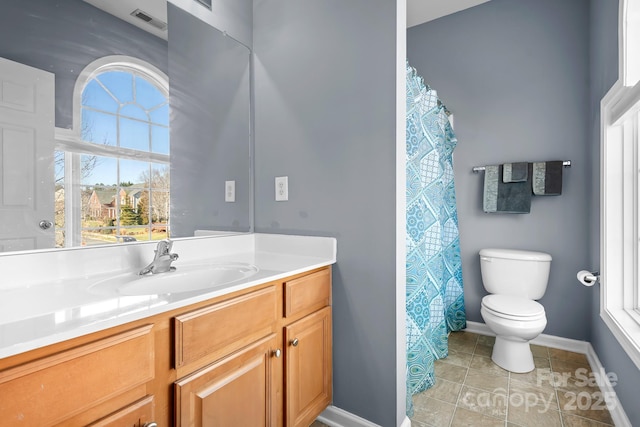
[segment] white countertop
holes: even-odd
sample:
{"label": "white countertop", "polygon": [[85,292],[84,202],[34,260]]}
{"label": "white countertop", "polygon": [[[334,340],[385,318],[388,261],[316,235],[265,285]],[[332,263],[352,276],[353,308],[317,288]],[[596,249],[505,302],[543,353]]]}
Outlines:
{"label": "white countertop", "polygon": [[[175,309],[264,283],[336,263],[336,242],[334,238],[259,234],[246,234],[234,236],[176,239],[172,250],[181,256],[173,265],[179,269],[181,265],[205,261],[215,263],[237,262],[253,264],[259,271],[250,277],[230,283],[222,287],[187,292],[134,296],[99,294],[88,288],[97,281],[126,272],[135,273],[153,258],[154,242],[77,250],[42,251],[25,254],[0,255],[0,300],[0,358],[3,358]],[[146,262],[139,262],[146,257]],[[115,270],[108,268],[115,265]],[[46,270],[54,270],[52,274]]]}

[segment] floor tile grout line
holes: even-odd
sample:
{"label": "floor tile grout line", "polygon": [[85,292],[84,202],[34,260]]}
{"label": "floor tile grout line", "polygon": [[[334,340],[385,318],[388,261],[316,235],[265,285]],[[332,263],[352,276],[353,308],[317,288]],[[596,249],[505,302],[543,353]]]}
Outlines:
{"label": "floor tile grout line", "polygon": [[507,381],[507,397],[505,415],[505,425],[507,425],[509,417],[509,411],[511,392],[511,372],[508,372]]}
{"label": "floor tile grout line", "polygon": [[[556,385],[554,380],[553,387],[553,388],[555,396],[558,409],[558,413],[560,418],[560,423],[561,427],[565,427],[564,419],[562,415],[564,411],[561,411],[560,401],[558,397],[558,389]],[[545,346],[547,357],[546,357],[549,367],[550,372],[554,372],[553,369],[551,360],[552,360],[550,348]]]}
{"label": "floor tile grout line", "polygon": [[[456,415],[456,413],[460,407],[458,405],[460,398],[461,395],[463,391],[465,382],[469,371],[469,367],[468,365],[465,369],[465,375],[460,384],[460,389],[457,396],[456,401],[456,402],[452,416],[449,423],[449,427],[453,427],[453,423]],[[475,351],[475,349],[477,345],[478,337],[476,337],[476,341],[474,345],[474,348],[471,354],[472,358]],[[471,360],[470,359],[469,366],[471,362]]]}
{"label": "floor tile grout line", "polygon": [[560,400],[558,396],[558,389],[555,385],[555,381],[554,384],[554,390],[556,395],[556,399],[558,407],[559,415],[560,413],[560,418],[561,426],[564,427],[564,417],[562,416],[563,412],[560,404]]}
{"label": "floor tile grout line", "polygon": [[453,414],[450,420],[449,427],[453,427],[453,421],[455,418],[456,413],[459,407],[458,404],[460,400],[460,397],[463,391],[465,382],[468,374],[469,368],[470,367],[466,367],[465,370],[465,375],[460,384],[460,389],[457,396]]}

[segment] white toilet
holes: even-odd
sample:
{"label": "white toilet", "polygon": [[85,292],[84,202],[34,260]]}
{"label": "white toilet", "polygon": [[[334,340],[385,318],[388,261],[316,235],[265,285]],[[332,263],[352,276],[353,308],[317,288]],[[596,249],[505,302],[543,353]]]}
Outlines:
{"label": "white toilet", "polygon": [[535,368],[529,341],[541,334],[547,323],[544,307],[536,301],[544,295],[547,286],[552,256],[546,253],[520,250],[502,249],[483,249],[479,252],[482,279],[484,287],[490,294],[482,298],[481,314],[486,324],[496,335],[492,356],[492,360],[499,366],[511,372],[519,373],[530,372]]}

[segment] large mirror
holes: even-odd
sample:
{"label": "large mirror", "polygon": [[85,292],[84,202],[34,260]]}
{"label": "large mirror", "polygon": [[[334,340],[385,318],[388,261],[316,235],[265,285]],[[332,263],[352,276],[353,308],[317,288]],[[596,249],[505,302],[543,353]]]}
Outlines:
{"label": "large mirror", "polygon": [[82,246],[194,236],[197,230],[207,230],[210,234],[252,231],[252,192],[250,92],[250,52],[247,47],[165,0],[4,0],[0,6],[0,85],[0,252]]}

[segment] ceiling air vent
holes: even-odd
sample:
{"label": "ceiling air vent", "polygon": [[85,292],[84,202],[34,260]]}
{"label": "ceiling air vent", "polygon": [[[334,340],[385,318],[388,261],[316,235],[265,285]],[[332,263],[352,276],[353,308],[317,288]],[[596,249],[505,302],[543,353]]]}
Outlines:
{"label": "ceiling air vent", "polygon": [[212,9],[212,0],[196,0],[196,1],[210,10]]}
{"label": "ceiling air vent", "polygon": [[130,15],[138,18],[155,27],[163,31],[167,29],[167,23],[160,20],[143,11],[140,9],[135,9]]}

